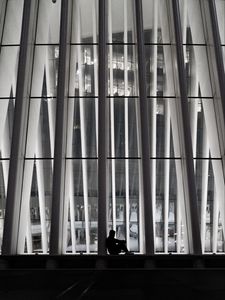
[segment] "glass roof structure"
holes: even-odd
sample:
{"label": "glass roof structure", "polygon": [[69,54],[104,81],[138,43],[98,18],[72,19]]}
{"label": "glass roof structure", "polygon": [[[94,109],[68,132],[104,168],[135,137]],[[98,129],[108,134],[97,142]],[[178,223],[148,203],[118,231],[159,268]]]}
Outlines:
{"label": "glass roof structure", "polygon": [[114,229],[118,239],[126,239],[128,248],[138,254],[176,253],[187,254],[224,253],[225,213],[225,55],[225,0],[24,0],[0,0],[0,247],[3,254],[45,253],[56,254],[106,254],[105,239],[110,229]]}

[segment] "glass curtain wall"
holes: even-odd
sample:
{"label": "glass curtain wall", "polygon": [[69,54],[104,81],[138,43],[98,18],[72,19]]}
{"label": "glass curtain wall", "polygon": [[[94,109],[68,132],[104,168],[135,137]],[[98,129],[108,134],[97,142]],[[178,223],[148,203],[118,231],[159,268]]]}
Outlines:
{"label": "glass curtain wall", "polygon": [[[178,77],[176,45],[173,22],[173,11],[170,0],[142,0],[145,59],[145,69],[147,94],[149,153],[155,253],[190,253],[187,210],[189,199],[185,192],[186,186],[185,152],[182,143],[185,133],[182,128],[179,106],[181,102]],[[63,194],[63,254],[97,253],[98,237],[98,144],[99,137],[98,118],[99,77],[98,68],[99,34],[98,0],[71,0],[71,17],[69,46],[68,87],[66,119],[66,134],[65,167]],[[108,132],[107,169],[108,188],[107,207],[107,230],[114,229],[118,239],[126,239],[128,248],[137,253],[145,253],[144,209],[141,130],[140,99],[139,93],[137,31],[135,0],[108,0],[107,65],[107,96],[105,100],[108,106],[107,123]],[[22,184],[20,216],[17,253],[48,253],[50,240],[53,184],[53,176],[59,57],[60,53],[60,24],[62,0],[38,0],[33,55],[31,63],[32,69],[29,79],[29,110],[26,122],[26,140]],[[198,215],[203,253],[224,253],[225,174],[224,163],[225,146],[220,138],[224,131],[218,115],[216,103],[222,100],[215,96],[215,71],[213,67],[212,45],[209,41],[206,11],[207,0],[177,0],[180,11],[183,57],[189,109],[187,113],[189,117],[197,199]],[[9,171],[17,76],[24,0],[0,0],[0,248],[2,240]],[[225,29],[224,25],[225,5],[224,0],[215,0],[222,50],[225,58]]]}
{"label": "glass curtain wall", "polygon": [[[222,161],[222,155],[224,155],[224,145],[222,145],[220,136],[221,134],[220,122],[216,107],[218,100],[215,96],[215,78],[212,68],[212,58],[209,45],[210,39],[207,29],[204,24],[206,16],[204,16],[207,4],[202,1],[188,1],[180,0],[180,13],[182,17],[182,35],[183,41],[184,59],[186,70],[186,81],[188,85],[189,110],[192,140],[196,185],[198,201],[198,209],[200,224],[202,247],[202,252],[224,252],[224,210],[225,192],[224,169]],[[223,42],[222,27],[223,21],[219,15],[217,15],[221,38]],[[221,11],[224,15],[224,1],[216,1],[217,8],[222,5]]]}

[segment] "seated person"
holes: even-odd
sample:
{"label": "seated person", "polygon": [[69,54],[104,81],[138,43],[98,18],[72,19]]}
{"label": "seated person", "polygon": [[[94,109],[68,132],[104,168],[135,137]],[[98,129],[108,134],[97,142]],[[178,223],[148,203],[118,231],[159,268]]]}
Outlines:
{"label": "seated person", "polygon": [[126,241],[124,240],[119,240],[115,238],[115,232],[114,230],[110,230],[109,235],[106,240],[106,246],[108,250],[108,252],[112,255],[117,255],[123,251],[127,254],[131,254],[131,252],[129,252],[126,246]]}

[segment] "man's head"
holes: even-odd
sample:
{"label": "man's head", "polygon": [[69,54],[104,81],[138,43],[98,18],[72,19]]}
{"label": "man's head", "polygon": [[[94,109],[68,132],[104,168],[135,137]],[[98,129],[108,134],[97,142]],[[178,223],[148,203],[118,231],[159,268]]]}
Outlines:
{"label": "man's head", "polygon": [[109,235],[109,236],[114,238],[115,236],[115,231],[114,230],[110,230]]}

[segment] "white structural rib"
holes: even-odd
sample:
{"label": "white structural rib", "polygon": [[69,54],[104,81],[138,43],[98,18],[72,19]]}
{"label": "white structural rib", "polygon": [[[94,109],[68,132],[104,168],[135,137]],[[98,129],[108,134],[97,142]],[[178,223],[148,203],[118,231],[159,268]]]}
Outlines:
{"label": "white structural rib", "polygon": [[[32,232],[32,228],[31,226],[31,230],[27,230],[27,226],[31,223],[29,222],[30,216],[30,202],[31,188],[33,175],[34,167],[34,161],[26,161],[24,168],[23,180],[23,184],[21,205],[20,220],[19,225],[18,236],[17,253],[20,254],[24,253],[25,243],[26,234],[30,234],[30,236],[26,239],[30,240],[32,236],[31,237]],[[31,252],[27,252],[32,254],[32,247],[27,250],[31,250]]]}
{"label": "white structural rib", "polygon": [[216,188],[216,185],[214,185],[214,194],[213,211],[213,225],[212,229],[213,233],[212,240],[212,251],[213,253],[217,253],[217,249],[218,233],[218,229],[219,215],[218,198],[218,192]]}
{"label": "white structural rib", "polygon": [[[158,54],[157,56],[158,48],[157,44],[158,34],[158,1],[154,1],[153,7],[154,9],[153,20],[154,18],[153,25],[153,43],[156,45],[152,46],[153,48],[153,55],[152,64],[150,70],[151,73],[152,71],[152,86],[150,91],[150,95],[153,96],[157,96],[157,64]],[[150,143],[151,150],[150,151],[150,156],[154,158],[156,157],[156,132],[157,112],[156,114],[157,106],[157,102],[156,98],[154,98],[150,100],[151,113],[150,120],[150,125],[151,123],[150,130],[151,130],[150,135],[151,140]],[[154,237],[155,239],[155,219],[156,211],[155,213],[156,207],[156,159],[152,159],[150,164],[151,168],[151,186],[153,213],[153,219]]]}
{"label": "white structural rib", "polygon": [[[208,189],[208,183],[209,165],[209,161],[208,159],[204,159],[203,161],[202,159],[202,174],[201,187],[202,191],[201,206],[201,236],[202,248],[203,254],[205,250],[206,234],[206,211],[207,207]],[[209,148],[207,134],[205,123],[205,119],[203,122],[203,135],[202,152],[203,158],[209,157]],[[215,198],[214,201],[216,200]]]}
{"label": "white structural rib", "polygon": [[[109,44],[110,42],[109,49],[109,87],[110,91],[109,92],[111,97],[114,94],[113,89],[114,84],[113,83],[114,78],[113,77],[113,55],[112,36],[112,0],[109,0],[108,5],[108,26]],[[112,188],[111,186],[112,196],[112,227],[116,232],[116,190],[115,169],[115,159],[111,159],[111,182]],[[114,98],[109,98],[110,104],[110,124],[111,146],[111,157],[115,157],[115,132],[114,111],[114,102],[115,102]]]}
{"label": "white structural rib", "polygon": [[[70,230],[72,245],[72,253],[76,253],[76,244],[75,227],[75,223],[74,190],[74,185],[73,164],[73,160],[71,159],[66,160],[65,191],[65,196],[64,217],[63,240],[63,253],[66,253],[67,249],[68,234],[68,230],[69,224],[70,226]],[[74,99],[68,98],[68,107],[67,140],[67,145],[66,154],[68,158],[71,158],[73,155],[72,148],[73,150],[73,142],[74,120]],[[75,74],[75,64],[70,67],[70,79],[73,78],[71,73]],[[75,52],[71,50],[71,61],[74,61]],[[68,218],[70,218],[70,225],[69,223]]]}
{"label": "white structural rib", "polygon": [[[87,140],[85,114],[85,99],[81,98],[79,98],[80,116],[81,138],[81,144],[82,166],[83,188],[84,210],[85,220],[86,252],[89,253],[90,251],[90,236],[89,224],[88,201],[88,183],[87,164],[87,160],[82,158],[87,158]],[[79,97],[80,97],[84,96],[83,74],[82,55],[82,46],[78,44],[77,49],[78,61],[78,68],[79,72],[78,76],[79,92]],[[80,14],[78,10],[77,15],[77,21],[78,31],[77,42],[80,43],[81,41],[81,30],[80,26],[81,26]]]}
{"label": "white structural rib", "polygon": [[[13,101],[11,100],[1,100],[1,105],[0,107],[3,108],[3,113],[0,109],[0,129],[0,146],[1,158],[9,158],[10,156],[10,142],[9,138],[10,134],[9,129],[9,114],[8,116],[9,101]],[[8,176],[9,168],[9,164],[5,163],[2,164],[3,176],[5,193],[7,194],[8,182]],[[1,119],[2,116],[2,121]]]}
{"label": "white structural rib", "polygon": [[[55,85],[55,81],[57,72],[55,65],[56,64],[53,65],[49,62],[56,61],[56,59],[54,55],[54,51],[48,51],[47,49],[45,67],[46,82],[47,92],[47,96],[54,96]],[[53,98],[49,98],[45,100],[47,100],[48,113],[49,127],[50,145],[51,159],[54,155],[54,151],[55,131],[55,126],[56,106],[56,102]]]}
{"label": "white structural rib", "polygon": [[[93,5],[92,17],[93,31],[93,44],[94,42],[93,49],[93,55],[94,73],[94,96],[98,96],[98,46],[96,45],[97,43],[97,10],[96,12],[97,5],[97,0],[94,0],[92,5]],[[96,152],[98,156],[98,98],[97,98],[93,101],[95,101],[95,117],[96,135]]]}
{"label": "white structural rib", "polygon": [[[197,151],[197,131],[198,119],[198,115],[199,99],[197,98],[196,98],[188,100],[190,101],[189,108],[190,106],[190,121],[191,133],[192,143],[193,153],[193,157],[196,157]],[[199,84],[198,78],[196,70],[196,66],[195,59],[191,59],[191,61],[187,61],[187,63],[192,64],[190,65],[191,73],[191,77],[192,79],[190,85],[190,92],[191,96],[198,96],[198,92]],[[194,169],[196,166],[196,161],[194,161]]]}
{"label": "white structural rib", "polygon": [[[43,160],[37,160],[36,163],[37,181],[39,202],[40,218],[41,227],[42,247],[42,252],[46,254],[48,250],[47,233],[46,221],[46,217],[45,190],[44,169],[44,164]],[[37,146],[37,157],[43,157],[42,150],[42,148],[41,133],[42,135],[40,123],[39,125],[38,133]]]}
{"label": "white structural rib", "polygon": [[[164,252],[168,254],[168,225],[169,219],[168,221],[169,211],[169,186],[170,160],[165,158],[164,163]],[[165,100],[165,114],[164,112],[165,118],[165,148],[164,152],[166,158],[170,156],[170,134],[171,130],[170,121],[170,111],[169,104],[168,102],[172,100],[167,99],[169,100]]]}
{"label": "white structural rib", "polygon": [[[196,157],[197,149],[197,131],[198,113],[198,99],[191,99],[190,102],[190,118],[191,134],[192,138],[193,152],[193,157]],[[195,84],[196,82],[196,88],[198,85],[198,83],[196,79]],[[194,167],[196,167],[196,161],[194,161]],[[197,92],[197,89],[195,89],[195,92]]]}
{"label": "white structural rib", "polygon": [[[67,249],[68,233],[68,226],[70,225],[70,230],[72,246],[72,253],[76,253],[76,236],[75,232],[76,228],[75,217],[75,205],[74,184],[73,161],[71,158],[66,161],[66,166],[65,197],[65,205],[64,209],[65,213],[64,214],[65,218],[63,236],[63,253],[66,253]],[[73,135],[75,127],[76,122],[74,119],[75,103],[76,99],[72,98],[68,99],[67,131],[66,152],[66,156],[69,158],[73,157]],[[69,96],[74,95],[74,84],[76,80],[76,63],[71,63],[70,66]],[[70,61],[76,62],[76,49],[72,48],[70,54]],[[73,16],[75,16],[77,8],[76,5],[73,5]],[[70,216],[70,224],[68,220]]]}
{"label": "white structural rib", "polygon": [[69,166],[68,170],[69,174],[69,181],[68,179],[69,187],[69,196],[70,194],[69,201],[69,205],[70,219],[71,233],[72,249],[72,253],[75,253],[76,251],[76,240],[75,217],[75,213],[74,196],[74,186],[73,175],[72,162],[69,161]]}
{"label": "white structural rib", "polygon": [[[25,241],[27,246],[27,253],[31,253],[33,252],[32,239],[32,233],[31,229],[32,230],[31,220],[32,219],[28,218],[27,226],[26,239]],[[25,250],[24,248],[23,250]]]}
{"label": "white structural rib", "polygon": [[[69,159],[66,162],[66,172],[65,179],[66,177],[65,190],[65,199],[64,214],[65,222],[64,220],[63,239],[63,253],[65,254],[67,251],[67,246],[69,226],[70,226],[70,233],[72,245],[72,253],[76,253],[76,247],[75,222],[75,217],[74,196],[74,191],[73,170],[73,161]],[[71,141],[71,138],[68,139]],[[73,144],[69,144],[71,145],[70,148]],[[70,101],[74,101],[73,99]],[[70,222],[69,224],[69,220],[70,218]],[[69,132],[69,127],[68,130]]]}
{"label": "white structural rib", "polygon": [[129,186],[129,158],[128,160],[129,154],[129,135],[128,114],[128,103],[129,99],[127,97],[129,96],[128,89],[128,47],[126,44],[128,41],[128,26],[127,11],[128,7],[127,4],[127,0],[124,0],[124,44],[125,42],[124,49],[124,96],[125,94],[124,103],[124,111],[125,133],[125,183],[126,211],[126,238],[128,250],[130,247],[130,207]]}

